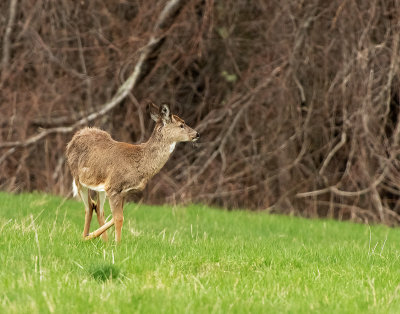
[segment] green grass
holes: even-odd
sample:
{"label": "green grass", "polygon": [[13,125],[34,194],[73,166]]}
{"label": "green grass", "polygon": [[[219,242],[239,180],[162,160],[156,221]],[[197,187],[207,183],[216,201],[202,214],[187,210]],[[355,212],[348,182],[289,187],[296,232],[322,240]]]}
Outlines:
{"label": "green grass", "polygon": [[[203,206],[173,207],[165,206],[161,207],[129,204],[125,207],[125,219],[121,244],[117,245],[112,241],[104,244],[99,238],[88,242],[81,241],[84,217],[82,203],[42,194],[11,195],[0,192],[0,313],[69,313],[80,312],[103,313],[159,312],[190,313],[267,313],[307,313],[311,312],[336,313],[398,313],[400,309],[400,230],[379,226],[369,226],[325,220],[308,220],[299,218],[240,211],[230,212],[212,209]],[[98,228],[95,217],[91,229]],[[111,228],[110,239],[114,236]]]}

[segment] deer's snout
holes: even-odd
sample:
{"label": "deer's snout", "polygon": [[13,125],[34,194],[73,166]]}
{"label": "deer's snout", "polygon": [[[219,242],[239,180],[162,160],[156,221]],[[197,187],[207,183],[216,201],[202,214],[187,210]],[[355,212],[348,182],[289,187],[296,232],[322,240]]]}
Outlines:
{"label": "deer's snout", "polygon": [[197,131],[195,134],[195,135],[192,140],[193,142],[197,141],[200,137],[200,135]]}

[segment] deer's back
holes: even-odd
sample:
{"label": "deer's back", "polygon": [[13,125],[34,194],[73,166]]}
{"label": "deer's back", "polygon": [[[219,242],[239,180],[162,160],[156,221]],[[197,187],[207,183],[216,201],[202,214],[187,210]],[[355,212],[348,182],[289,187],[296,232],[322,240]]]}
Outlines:
{"label": "deer's back", "polygon": [[113,158],[111,153],[111,157],[109,153],[116,144],[116,143],[107,132],[101,130],[96,128],[85,128],[77,132],[76,132],[72,139],[67,146],[67,159],[70,166],[73,177],[78,179],[78,173],[84,168],[92,169],[101,172],[105,172],[110,162],[107,157]]}

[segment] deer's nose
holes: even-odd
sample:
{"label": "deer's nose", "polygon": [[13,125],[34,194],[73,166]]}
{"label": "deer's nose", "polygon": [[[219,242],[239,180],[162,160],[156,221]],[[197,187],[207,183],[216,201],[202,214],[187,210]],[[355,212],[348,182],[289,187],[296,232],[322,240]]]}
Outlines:
{"label": "deer's nose", "polygon": [[196,137],[197,139],[201,136],[200,135],[197,131],[196,133]]}

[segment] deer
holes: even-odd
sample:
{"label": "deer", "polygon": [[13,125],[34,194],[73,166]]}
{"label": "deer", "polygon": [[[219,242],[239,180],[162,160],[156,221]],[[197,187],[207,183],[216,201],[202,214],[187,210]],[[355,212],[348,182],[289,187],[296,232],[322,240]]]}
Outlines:
{"label": "deer", "polygon": [[[107,242],[107,230],[115,223],[115,242],[121,242],[121,232],[124,219],[123,214],[124,202],[128,194],[142,191],[150,179],[159,172],[166,163],[174,150],[177,143],[182,142],[196,142],[200,136],[198,132],[186,125],[184,120],[177,116],[170,113],[170,108],[168,104],[156,105],[152,103],[147,106],[151,118],[156,124],[150,137],[146,142],[139,144],[131,144],[114,140],[109,133],[94,127],[85,127],[74,134],[66,149],[66,156],[73,180],[72,184],[74,196],[79,195],[85,206],[85,220],[83,234],[85,241],[100,236]],[[105,224],[104,206],[106,198],[108,198],[112,216],[111,220]],[[89,234],[93,211],[95,210],[100,228]],[[91,194],[95,194],[96,201],[92,199]]]}

